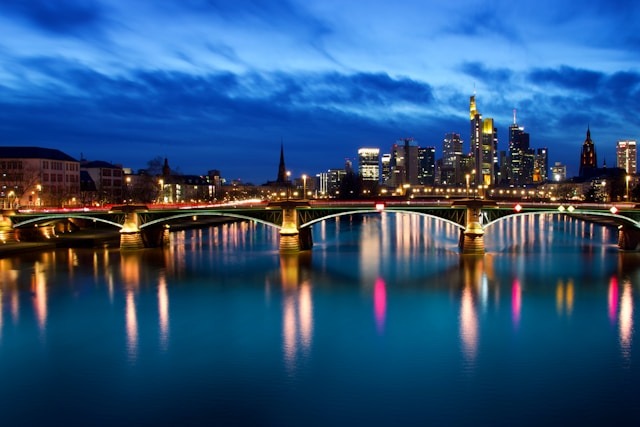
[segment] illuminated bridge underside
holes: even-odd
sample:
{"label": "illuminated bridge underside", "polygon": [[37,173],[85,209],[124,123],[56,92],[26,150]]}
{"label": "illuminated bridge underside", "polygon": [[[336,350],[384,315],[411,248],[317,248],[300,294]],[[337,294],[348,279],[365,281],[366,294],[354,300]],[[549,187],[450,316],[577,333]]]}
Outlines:
{"label": "illuminated bridge underside", "polygon": [[[287,202],[282,204],[265,206],[171,209],[137,209],[133,208],[100,212],[95,211],[62,213],[40,212],[19,212],[3,218],[10,218],[13,229],[49,225],[74,219],[107,224],[127,234],[144,232],[148,236],[154,231],[175,224],[206,224],[213,217],[223,217],[258,222],[278,229],[289,241],[299,239],[296,233],[303,233],[302,240],[312,244],[310,227],[317,222],[347,215],[372,215],[381,213],[371,204],[355,203],[351,205],[345,203],[320,205],[306,202]],[[482,235],[494,224],[506,218],[515,216],[542,215],[568,216],[590,222],[619,228],[619,248],[630,250],[640,250],[640,210],[628,209],[612,213],[604,205],[602,209],[575,209],[571,211],[559,211],[556,207],[547,205],[530,207],[517,211],[510,207],[485,204],[475,200],[469,204],[443,205],[421,205],[415,204],[385,206],[383,212],[412,214],[439,219],[460,229],[462,237],[473,242],[479,252],[483,251]],[[300,248],[311,247],[301,243]],[[295,242],[292,247],[297,247]]]}

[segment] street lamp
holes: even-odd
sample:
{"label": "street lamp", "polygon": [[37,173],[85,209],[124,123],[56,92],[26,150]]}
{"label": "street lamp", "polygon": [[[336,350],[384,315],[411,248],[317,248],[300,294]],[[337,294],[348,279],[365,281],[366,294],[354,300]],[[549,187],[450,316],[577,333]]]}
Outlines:
{"label": "street lamp", "polygon": [[306,185],[307,175],[305,174],[302,175],[303,183],[303,199],[307,198],[306,197]]}
{"label": "street lamp", "polygon": [[159,180],[160,190],[160,197],[159,199],[161,204],[164,200],[164,180],[162,179]]}
{"label": "street lamp", "polygon": [[470,174],[467,173],[465,176],[466,182],[466,196],[469,197],[469,193],[470,179]]}
{"label": "street lamp", "polygon": [[287,201],[290,197],[291,187],[290,177],[291,175],[291,171],[286,171],[287,183]]}
{"label": "street lamp", "polygon": [[625,196],[627,200],[631,200],[629,198],[629,184],[631,177],[630,175],[626,175],[625,177],[626,185],[626,196]]}

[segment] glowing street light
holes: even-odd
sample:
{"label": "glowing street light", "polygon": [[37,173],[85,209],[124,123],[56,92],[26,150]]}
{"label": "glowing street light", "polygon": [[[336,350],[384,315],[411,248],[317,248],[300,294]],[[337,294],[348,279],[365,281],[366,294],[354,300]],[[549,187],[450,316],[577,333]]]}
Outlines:
{"label": "glowing street light", "polygon": [[625,196],[627,200],[631,200],[629,198],[629,184],[631,177],[630,175],[626,175],[625,177],[626,185],[626,196]]}
{"label": "glowing street light", "polygon": [[307,175],[305,174],[302,175],[303,185],[303,199],[306,198],[306,185]]}

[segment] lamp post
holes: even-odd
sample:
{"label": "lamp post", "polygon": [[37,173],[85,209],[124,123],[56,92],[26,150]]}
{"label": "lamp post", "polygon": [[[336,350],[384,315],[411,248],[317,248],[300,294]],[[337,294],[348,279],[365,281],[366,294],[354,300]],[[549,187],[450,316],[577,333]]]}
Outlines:
{"label": "lamp post", "polygon": [[629,195],[629,184],[631,177],[630,175],[626,175],[625,177],[626,185],[626,196],[625,196],[628,202],[630,200]]}
{"label": "lamp post", "polygon": [[469,193],[470,179],[470,174],[467,173],[465,176],[466,182],[466,194],[467,198],[469,197]]}
{"label": "lamp post", "polygon": [[159,180],[160,190],[160,199],[159,197],[160,203],[162,203],[164,202],[164,180],[162,179]]}
{"label": "lamp post", "polygon": [[128,175],[125,179],[126,184],[125,189],[126,192],[125,197],[125,204],[129,204],[130,188],[131,181],[131,177],[129,176]]}
{"label": "lamp post", "polygon": [[303,193],[302,198],[305,199],[306,199],[306,185],[307,175],[305,174],[302,175],[303,185]]}
{"label": "lamp post", "polygon": [[291,171],[287,171],[286,173],[287,179],[287,200],[291,199],[290,198],[291,186],[290,178],[291,174]]}
{"label": "lamp post", "polygon": [[37,190],[37,196],[36,203],[38,207],[42,206],[41,196],[42,186],[41,184],[37,184],[36,188]]}

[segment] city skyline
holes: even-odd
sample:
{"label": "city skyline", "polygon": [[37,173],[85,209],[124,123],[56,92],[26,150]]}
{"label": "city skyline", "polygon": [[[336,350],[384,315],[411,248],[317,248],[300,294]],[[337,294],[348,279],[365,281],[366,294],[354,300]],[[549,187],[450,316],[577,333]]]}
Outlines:
{"label": "city skyline", "polygon": [[469,152],[468,99],[475,92],[479,112],[493,119],[498,132],[498,150],[506,150],[513,108],[518,110],[518,121],[531,136],[531,146],[549,148],[549,164],[559,161],[567,165],[569,176],[576,176],[586,129],[590,128],[600,164],[616,165],[616,141],[639,139],[640,75],[636,70],[640,40],[634,31],[640,8],[635,2],[584,1],[578,9],[571,2],[492,2],[456,2],[455,6],[431,2],[403,1],[392,4],[372,1],[366,5],[331,1],[190,1],[146,2],[61,0],[55,3],[11,0],[0,3],[0,21],[7,35],[0,45],[0,114],[4,145],[55,147],[76,158],[109,161],[140,170],[152,157],[165,157],[187,174],[219,169],[225,177],[259,184],[276,178],[280,143],[284,144],[287,166],[295,177],[343,166],[345,158],[356,159],[359,147],[377,147],[385,154],[398,138],[413,137],[423,146],[435,146],[439,153],[446,133],[458,132]]}

